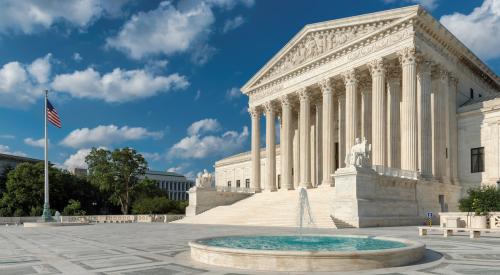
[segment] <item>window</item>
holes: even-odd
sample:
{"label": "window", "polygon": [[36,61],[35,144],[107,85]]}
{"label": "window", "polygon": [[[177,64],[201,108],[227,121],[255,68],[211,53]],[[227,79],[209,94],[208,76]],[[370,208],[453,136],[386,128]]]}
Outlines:
{"label": "window", "polygon": [[250,179],[245,179],[245,188],[250,188]]}
{"label": "window", "polygon": [[279,173],[277,177],[278,187],[276,188],[281,189],[281,176]]}
{"label": "window", "polygon": [[445,196],[441,194],[439,196],[438,194],[438,199],[440,206],[441,212],[448,212],[447,206],[445,202]]}
{"label": "window", "polygon": [[471,149],[471,173],[485,172],[484,171],[484,147],[478,147],[480,148],[475,148]]}
{"label": "window", "polygon": [[231,187],[231,181],[228,181],[227,184],[228,187]]}
{"label": "window", "polygon": [[474,97],[474,92],[473,88],[470,88],[470,99],[473,99]]}
{"label": "window", "polygon": [[236,183],[236,187],[239,188],[240,186],[240,180],[237,180]]}

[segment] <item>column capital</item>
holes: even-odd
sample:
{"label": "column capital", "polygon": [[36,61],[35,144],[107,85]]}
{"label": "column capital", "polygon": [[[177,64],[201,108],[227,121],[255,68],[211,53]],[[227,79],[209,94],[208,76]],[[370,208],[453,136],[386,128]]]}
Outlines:
{"label": "column capital", "polygon": [[450,73],[450,72],[443,67],[442,66],[438,66],[436,72],[436,76],[437,76],[439,80],[447,82],[449,81]]}
{"label": "column capital", "polygon": [[416,64],[417,58],[417,52],[415,48],[413,47],[409,47],[405,48],[401,49],[403,50],[398,51],[398,55],[400,63],[404,66],[407,65],[411,65]]}
{"label": "column capital", "polygon": [[401,81],[401,78],[402,74],[401,69],[398,63],[396,62],[391,62],[391,63],[387,65],[386,74],[388,82],[397,81]]}
{"label": "column capital", "polygon": [[449,80],[451,85],[453,85],[456,89],[456,87],[458,84],[459,80],[457,76],[455,76],[457,75],[453,73],[449,73]]}
{"label": "column capital", "polygon": [[266,115],[276,111],[276,107],[273,101],[269,101],[269,102],[264,103],[264,107]]}
{"label": "column capital", "polygon": [[432,60],[428,59],[423,56],[421,56],[418,60],[419,73],[431,73],[432,67],[434,63]]}
{"label": "column capital", "polygon": [[332,94],[333,90],[332,86],[332,82],[330,78],[325,78],[321,80],[320,80],[318,84],[320,88],[323,95]]}
{"label": "column capital", "polygon": [[386,66],[383,58],[377,58],[377,59],[370,61],[367,65],[372,76],[376,76],[385,74],[386,70]]}
{"label": "column capital", "polygon": [[251,106],[253,107],[249,107],[248,110],[249,113],[252,118],[258,118],[256,119],[260,118],[260,116],[262,112],[261,108],[258,106]]}
{"label": "column capital", "polygon": [[342,78],[346,86],[349,85],[353,85],[357,83],[358,79],[357,70],[353,68],[342,73]]}
{"label": "column capital", "polygon": [[309,99],[310,98],[310,94],[308,89],[305,87],[298,89],[297,93],[300,101],[301,101],[301,102]]}
{"label": "column capital", "polygon": [[287,94],[288,95],[284,95],[280,97],[280,100],[279,98],[282,108],[285,107],[290,107],[291,105],[291,96]]}

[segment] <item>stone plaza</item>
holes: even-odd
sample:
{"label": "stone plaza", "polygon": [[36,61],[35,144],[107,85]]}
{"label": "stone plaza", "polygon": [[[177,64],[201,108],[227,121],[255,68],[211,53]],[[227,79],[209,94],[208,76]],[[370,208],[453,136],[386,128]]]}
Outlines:
{"label": "stone plaza", "polygon": [[[190,259],[188,241],[211,236],[249,234],[296,234],[298,229],[277,227],[252,227],[159,223],[145,224],[134,223],[130,224],[100,224],[76,227],[42,228],[35,229],[11,226],[0,228],[0,275],[31,274],[247,274],[272,274],[277,272],[252,272],[247,270],[225,269],[198,263]],[[356,234],[403,238],[413,240],[418,240],[426,244],[427,249],[424,260],[410,266],[366,271],[358,271],[344,274],[406,274],[410,275],[439,274],[500,274],[500,240],[498,236],[486,234],[482,239],[469,239],[466,233],[458,233],[454,236],[443,238],[442,234],[418,237],[417,227],[391,227],[382,228],[344,229],[340,230],[328,229],[307,229],[306,233],[347,235]]]}

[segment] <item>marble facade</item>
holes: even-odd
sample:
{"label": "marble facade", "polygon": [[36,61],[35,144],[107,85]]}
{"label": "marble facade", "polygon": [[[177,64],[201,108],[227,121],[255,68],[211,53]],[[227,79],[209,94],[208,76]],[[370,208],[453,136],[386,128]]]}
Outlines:
{"label": "marble facade", "polygon": [[[494,155],[499,149],[500,110],[490,107],[487,111],[482,105],[500,106],[500,78],[419,5],[307,25],[254,76],[240,90],[248,96],[252,127],[251,152],[227,158],[215,163],[216,186],[235,185],[238,181],[247,183],[246,192],[270,192],[295,189],[299,186],[309,188],[335,188],[334,172],[345,166],[344,159],[357,138],[366,138],[372,149],[370,165],[379,177],[390,177],[393,181],[404,185],[410,179],[417,200],[424,201],[432,194],[434,204],[422,209],[437,208],[437,200],[432,193],[437,187],[448,200],[447,205],[455,205],[462,191],[462,181],[469,186],[500,180],[500,159]],[[464,169],[470,171],[470,149],[486,146],[485,176],[467,175]],[[393,199],[402,194],[388,192],[386,199]],[[261,129],[265,129],[265,144],[261,144]],[[277,141],[275,127],[280,127],[279,145]],[[481,138],[475,128],[480,128]]]}

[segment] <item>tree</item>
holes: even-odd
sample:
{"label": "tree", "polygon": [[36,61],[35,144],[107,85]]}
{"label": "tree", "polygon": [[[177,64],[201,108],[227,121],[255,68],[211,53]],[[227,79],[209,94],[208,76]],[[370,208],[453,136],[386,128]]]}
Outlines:
{"label": "tree", "polygon": [[[44,198],[44,163],[40,162],[35,164],[29,163],[24,163],[20,164],[7,175],[6,189],[0,200],[0,216],[38,216],[42,214]],[[50,206],[53,211],[63,209],[71,199],[77,200],[81,203],[81,207],[88,213],[96,213],[96,198],[99,198],[97,189],[93,186],[84,178],[76,177],[65,170],[61,170],[51,166],[49,168],[49,180]]]}
{"label": "tree", "polygon": [[138,199],[133,203],[132,210],[132,214],[164,214],[169,212],[172,207],[172,203],[165,197],[145,197]]}
{"label": "tree", "polygon": [[476,215],[485,215],[489,212],[496,211],[500,211],[500,190],[499,190],[492,186],[483,186],[478,188],[472,188],[467,191],[467,196],[463,198],[459,202],[459,209],[464,212],[475,212]]}
{"label": "tree", "polygon": [[79,201],[77,200],[70,199],[68,202],[68,204],[63,210],[62,214],[65,215],[71,215],[71,216],[75,215],[79,216],[87,214],[86,213],[85,211],[81,209],[81,205]]}
{"label": "tree", "polygon": [[147,163],[141,154],[137,153],[136,150],[130,148],[116,149],[112,152],[104,149],[93,148],[85,160],[88,165],[89,179],[94,184],[102,191],[109,192],[110,197],[110,201],[116,205],[119,205],[123,214],[128,214],[131,203],[131,199],[137,189],[139,189],[140,183],[139,177],[144,175],[147,169]]}

